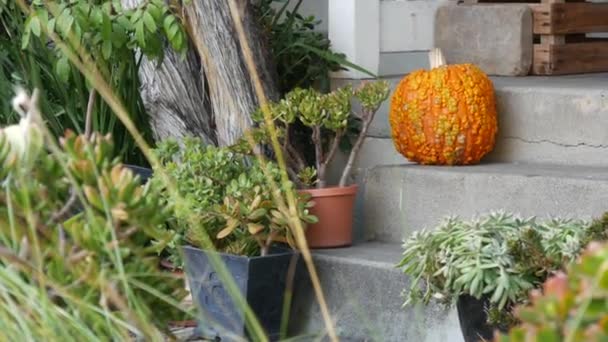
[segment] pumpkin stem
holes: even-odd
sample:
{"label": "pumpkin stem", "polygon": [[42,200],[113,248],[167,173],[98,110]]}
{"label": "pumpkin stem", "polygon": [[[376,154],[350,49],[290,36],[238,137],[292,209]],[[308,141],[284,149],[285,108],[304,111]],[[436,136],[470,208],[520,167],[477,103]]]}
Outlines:
{"label": "pumpkin stem", "polygon": [[434,48],[430,50],[429,54],[429,58],[430,68],[432,69],[446,65],[447,65],[447,63],[441,49],[438,48]]}

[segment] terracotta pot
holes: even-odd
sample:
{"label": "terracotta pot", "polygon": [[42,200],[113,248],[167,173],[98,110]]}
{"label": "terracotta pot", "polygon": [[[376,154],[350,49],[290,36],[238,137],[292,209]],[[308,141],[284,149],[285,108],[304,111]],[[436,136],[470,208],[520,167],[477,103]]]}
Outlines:
{"label": "terracotta pot", "polygon": [[336,187],[317,189],[306,189],[300,191],[313,195],[311,200],[315,202],[315,206],[311,208],[311,213],[317,217],[320,222],[308,226],[306,233],[307,242],[310,248],[325,248],[349,246],[352,244],[353,209],[358,186],[354,185],[346,187]]}

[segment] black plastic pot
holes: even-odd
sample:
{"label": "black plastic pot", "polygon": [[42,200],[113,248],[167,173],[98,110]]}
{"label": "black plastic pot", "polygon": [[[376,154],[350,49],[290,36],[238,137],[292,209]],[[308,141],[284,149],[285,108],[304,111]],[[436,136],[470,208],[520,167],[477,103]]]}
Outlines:
{"label": "black plastic pot", "polygon": [[125,164],[126,167],[132,170],[135,174],[140,176],[142,183],[143,184],[147,183],[148,179],[152,176],[153,172],[152,169],[138,166],[135,165]]}
{"label": "black plastic pot", "polygon": [[470,342],[489,341],[493,340],[495,330],[506,332],[506,328],[491,325],[488,323],[488,319],[486,309],[489,303],[489,297],[484,296],[480,299],[467,295],[462,295],[458,297],[457,308],[460,326],[465,342]]}
{"label": "black plastic pot", "polygon": [[289,271],[291,265],[297,269],[299,254],[290,249],[284,248],[273,248],[267,256],[249,257],[207,251],[188,246],[183,248],[185,259],[185,269],[194,300],[199,310],[199,333],[202,337],[217,340],[230,341],[236,338],[248,338],[245,322],[244,312],[236,306],[213,266],[209,258],[210,253],[217,253],[235,280],[239,290],[246,299],[249,305],[267,334],[273,340],[278,338],[280,330],[287,280],[288,276],[292,276]]}

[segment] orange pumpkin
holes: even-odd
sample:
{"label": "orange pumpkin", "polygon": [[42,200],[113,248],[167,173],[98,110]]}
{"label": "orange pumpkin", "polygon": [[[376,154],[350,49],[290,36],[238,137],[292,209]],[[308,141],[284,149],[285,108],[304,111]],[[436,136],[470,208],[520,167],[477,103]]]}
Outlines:
{"label": "orange pumpkin", "polygon": [[409,160],[423,164],[448,165],[462,165],[478,163],[482,157],[494,148],[497,129],[497,114],[494,90],[491,80],[477,66],[470,64],[446,65],[440,50],[435,49],[431,51],[431,70],[418,70],[403,78],[392,95],[389,118],[394,145],[397,150]]}

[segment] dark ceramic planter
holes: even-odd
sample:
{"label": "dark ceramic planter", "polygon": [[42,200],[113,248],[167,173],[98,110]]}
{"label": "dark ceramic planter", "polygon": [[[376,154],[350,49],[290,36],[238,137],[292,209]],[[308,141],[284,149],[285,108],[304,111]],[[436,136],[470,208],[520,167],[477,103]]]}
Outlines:
{"label": "dark ceramic planter", "polygon": [[199,329],[198,334],[203,337],[216,340],[229,341],[239,338],[248,338],[244,312],[236,306],[210,261],[210,253],[217,253],[233,277],[240,292],[247,301],[268,336],[274,341],[278,338],[280,330],[286,289],[289,276],[293,276],[289,271],[291,263],[297,268],[299,254],[290,249],[282,248],[274,248],[268,255],[261,257],[247,257],[207,251],[187,246],[183,248],[185,260],[185,269],[195,303],[199,311]]}
{"label": "dark ceramic planter", "polygon": [[124,164],[124,166],[132,170],[135,174],[140,176],[142,184],[145,184],[151,177],[153,173],[152,169],[128,164]]}
{"label": "dark ceramic planter", "polygon": [[488,325],[486,309],[489,303],[489,297],[485,296],[480,299],[467,295],[462,295],[458,297],[457,308],[460,325],[464,340],[466,342],[492,341],[494,336],[494,331],[498,330],[502,332],[506,332],[506,328],[494,326],[489,324]]}

